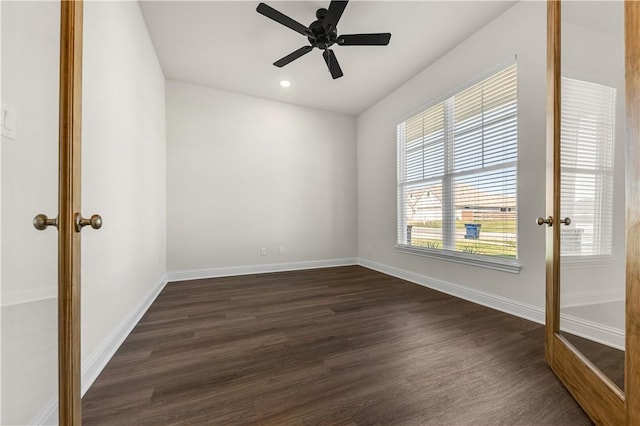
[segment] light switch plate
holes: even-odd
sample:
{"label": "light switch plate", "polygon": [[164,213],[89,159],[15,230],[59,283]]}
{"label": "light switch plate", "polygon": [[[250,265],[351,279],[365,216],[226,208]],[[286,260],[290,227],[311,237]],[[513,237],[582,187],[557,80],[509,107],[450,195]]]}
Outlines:
{"label": "light switch plate", "polygon": [[2,102],[1,106],[0,117],[0,128],[2,136],[15,140],[16,138],[16,110],[14,106],[6,103]]}

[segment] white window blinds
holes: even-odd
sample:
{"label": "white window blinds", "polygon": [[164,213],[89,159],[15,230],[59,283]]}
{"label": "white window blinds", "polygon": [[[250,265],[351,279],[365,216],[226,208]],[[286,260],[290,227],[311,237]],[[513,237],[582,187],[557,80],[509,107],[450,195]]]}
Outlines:
{"label": "white window blinds", "polygon": [[561,103],[561,215],[572,220],[570,226],[561,226],[561,256],[586,256],[611,255],[612,242],[613,184],[613,165],[615,130],[615,109],[616,89],[606,86],[562,77]]}
{"label": "white window blinds", "polygon": [[473,255],[517,258],[517,168],[517,65],[513,64],[488,78],[425,110],[400,123],[397,129],[398,151],[398,245],[429,250],[440,250],[465,253]]}

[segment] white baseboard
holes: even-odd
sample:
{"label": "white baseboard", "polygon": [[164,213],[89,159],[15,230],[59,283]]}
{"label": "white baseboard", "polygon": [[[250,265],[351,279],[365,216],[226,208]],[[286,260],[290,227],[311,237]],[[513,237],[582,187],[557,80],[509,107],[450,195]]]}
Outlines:
{"label": "white baseboard", "polygon": [[625,351],[625,334],[624,330],[619,329],[573,316],[561,313],[561,330],[617,349]]}
{"label": "white baseboard", "polygon": [[420,285],[469,301],[523,318],[537,323],[544,324],[545,320],[544,309],[537,306],[507,298],[490,293],[415,273],[365,259],[360,258],[359,264],[370,269],[403,279],[410,282]]}
{"label": "white baseboard", "polygon": [[31,420],[28,424],[31,425],[58,425],[58,409],[57,398],[48,402],[43,410]]}
{"label": "white baseboard", "polygon": [[603,290],[591,291],[573,292],[561,295],[561,307],[572,307],[597,304],[603,303],[614,302],[624,300],[624,290],[620,291],[604,289]]}
{"label": "white baseboard", "polygon": [[[112,331],[90,355],[86,358],[82,364],[81,379],[81,396],[85,394],[120,346],[136,325],[168,282],[166,274],[161,280],[157,282],[149,293],[134,310],[117,325]],[[43,410],[29,423],[35,425],[55,425],[58,421],[58,414],[57,399],[49,402]]]}
{"label": "white baseboard", "polygon": [[232,267],[227,267],[193,270],[172,271],[168,273],[168,281],[170,282],[199,279],[212,278],[243,275],[300,270],[354,265],[358,264],[358,258],[343,258],[339,259],[332,259],[272,264],[251,265]]}
{"label": "white baseboard", "polygon": [[136,308],[115,327],[112,331],[90,355],[83,361],[81,376],[81,394],[84,395],[121,345],[137,324],[168,282],[166,275],[156,283],[152,289]]}
{"label": "white baseboard", "polygon": [[58,297],[58,288],[56,284],[55,286],[43,287],[6,293],[2,294],[2,302],[1,306],[4,307],[27,303],[37,302],[38,301],[56,298]]}

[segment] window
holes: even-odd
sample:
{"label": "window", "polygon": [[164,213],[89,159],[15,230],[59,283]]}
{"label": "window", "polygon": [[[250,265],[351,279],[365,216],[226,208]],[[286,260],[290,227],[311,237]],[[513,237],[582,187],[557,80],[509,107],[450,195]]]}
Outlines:
{"label": "window", "polygon": [[561,226],[561,256],[604,256],[611,255],[612,246],[613,180],[614,133],[616,89],[602,85],[562,77],[561,103],[561,215],[572,220],[570,226]]}
{"label": "window", "polygon": [[397,194],[398,198],[397,247],[426,254],[450,257],[456,259],[481,259],[488,262],[516,264],[517,255],[517,66],[514,64],[397,124],[398,168]]}

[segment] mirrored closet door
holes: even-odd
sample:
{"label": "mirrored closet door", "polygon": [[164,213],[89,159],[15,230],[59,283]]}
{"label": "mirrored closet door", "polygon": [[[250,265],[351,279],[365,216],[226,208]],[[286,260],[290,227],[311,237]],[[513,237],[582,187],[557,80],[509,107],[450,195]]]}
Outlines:
{"label": "mirrored closet door", "polygon": [[625,275],[625,171],[624,22],[624,4],[620,1],[605,2],[563,2],[561,14],[561,70],[560,93],[561,104],[560,143],[560,217],[566,221],[560,226],[560,330],[562,335],[620,389],[624,389]]}
{"label": "mirrored closet door", "polygon": [[2,264],[0,294],[2,385],[2,409],[0,424],[40,424],[50,416],[55,417],[58,387],[57,350],[57,314],[58,300],[57,277],[57,231],[38,232],[32,225],[33,217],[39,213],[55,214],[57,210],[58,152],[60,1],[45,2],[2,2],[1,42],[2,135],[1,142],[1,168],[2,172],[1,207]]}

